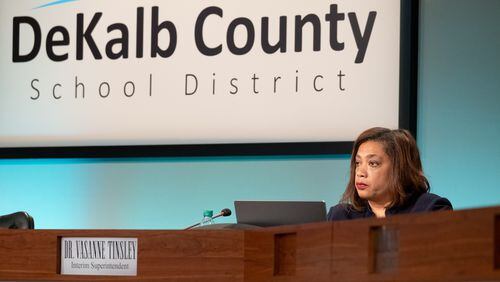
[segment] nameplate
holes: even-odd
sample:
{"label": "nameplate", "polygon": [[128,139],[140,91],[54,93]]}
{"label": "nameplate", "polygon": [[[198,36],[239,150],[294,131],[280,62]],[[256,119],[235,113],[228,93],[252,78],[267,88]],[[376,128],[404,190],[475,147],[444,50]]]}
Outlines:
{"label": "nameplate", "polygon": [[61,240],[61,275],[73,275],[122,276],[137,276],[137,266],[138,242],[137,238],[96,238],[84,237],[80,238],[74,237],[63,237]]}

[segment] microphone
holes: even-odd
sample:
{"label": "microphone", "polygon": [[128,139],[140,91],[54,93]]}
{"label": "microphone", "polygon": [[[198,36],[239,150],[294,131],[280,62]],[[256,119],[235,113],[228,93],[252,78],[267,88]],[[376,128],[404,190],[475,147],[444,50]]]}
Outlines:
{"label": "microphone", "polygon": [[226,216],[230,216],[232,213],[230,209],[226,208],[222,210],[221,211],[221,212],[211,218],[213,219],[217,218],[221,216],[226,217]]}
{"label": "microphone", "polygon": [[[222,211],[211,218],[214,219],[223,216],[223,217],[230,216],[232,213],[230,209],[226,208],[225,208],[221,210]],[[200,225],[202,223],[200,222],[197,223],[192,225],[184,229],[185,230],[189,230]]]}

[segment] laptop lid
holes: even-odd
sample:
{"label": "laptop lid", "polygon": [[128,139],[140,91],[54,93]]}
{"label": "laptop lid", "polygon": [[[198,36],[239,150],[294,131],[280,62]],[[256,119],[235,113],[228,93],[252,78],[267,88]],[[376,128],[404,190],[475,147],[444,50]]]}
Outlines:
{"label": "laptop lid", "polygon": [[247,224],[265,227],[282,225],[299,224],[326,221],[326,207],[325,202],[321,201],[234,201],[237,223],[240,224]]}

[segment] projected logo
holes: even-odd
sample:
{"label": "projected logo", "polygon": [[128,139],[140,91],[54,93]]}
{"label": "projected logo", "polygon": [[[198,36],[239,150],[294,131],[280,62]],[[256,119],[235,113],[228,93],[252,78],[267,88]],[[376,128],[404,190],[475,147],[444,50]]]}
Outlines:
{"label": "projected logo", "polygon": [[53,6],[66,3],[70,2],[74,2],[79,0],[58,0],[60,1],[55,1],[35,7],[34,9],[44,8],[46,7]]}
{"label": "projected logo", "polygon": [[[34,17],[20,16],[13,18],[13,43],[12,62],[17,63],[25,63],[35,60],[44,50],[50,60],[54,62],[71,61],[71,57],[78,61],[87,60],[102,60],[106,58],[111,60],[126,59],[132,56],[139,59],[145,57],[145,49],[149,47],[149,58],[168,58],[174,55],[178,44],[178,28],[174,22],[169,20],[160,21],[160,6],[152,6],[150,14],[152,19],[150,28],[145,26],[145,7],[136,7],[136,22],[117,22],[110,24],[102,23],[108,19],[103,12],[92,12],[92,14],[76,12],[76,29],[71,29],[61,23],[53,27],[45,34],[46,27]],[[298,53],[310,51],[303,48],[304,44],[312,45],[312,52],[332,52],[353,51],[340,39],[339,26],[344,20],[349,22],[356,47],[354,64],[363,64],[377,15],[376,11],[369,11],[364,28],[360,23],[355,12],[341,13],[337,4],[329,4],[328,12],[323,16],[315,14],[295,15],[292,34],[288,34],[287,25],[289,21],[286,16],[279,16],[279,27],[278,40],[275,44],[271,43],[269,17],[262,17],[261,52],[265,54]],[[199,53],[208,57],[225,56],[224,51],[227,50],[232,56],[243,56],[257,49],[256,27],[258,23],[246,17],[237,17],[230,21],[226,31],[226,44],[213,44],[211,38],[214,33],[207,32],[207,25],[217,19],[221,21],[224,17],[224,8],[216,6],[209,6],[200,11],[194,23],[194,44]],[[196,74],[186,73],[183,78],[185,95],[190,96],[199,91],[199,80]],[[324,18],[330,31],[329,50],[322,51],[321,19]],[[316,74],[312,79],[313,88],[316,93],[323,92],[324,88],[319,81],[326,79],[324,74]],[[233,95],[239,93],[238,78],[229,76],[229,94]],[[341,80],[347,75],[341,71],[328,75],[338,82],[338,91],[345,91]],[[107,82],[99,85],[99,93],[102,98],[107,98],[111,89]],[[36,9],[74,2],[79,0],[59,0],[40,5]],[[127,82],[124,87],[124,96],[131,97],[136,90],[132,82]],[[37,94],[30,99],[36,100],[41,96],[37,85],[39,79],[33,79],[30,86]],[[295,92],[299,93],[299,70],[296,69],[292,80]],[[256,84],[260,78],[254,73],[250,78],[252,82],[252,93],[260,94]],[[282,80],[284,76],[278,75],[273,77],[273,93],[278,92],[278,81]],[[216,95],[215,72],[212,72],[211,94]],[[96,35],[104,30],[109,34],[118,34],[119,37],[108,38]],[[136,31],[135,46],[128,37],[135,25]],[[288,35],[296,39],[292,51],[288,44],[287,39]],[[152,96],[152,74],[148,74],[149,96]],[[305,39],[304,34],[308,27],[312,27],[312,38]],[[57,83],[53,88],[53,98],[60,99],[54,90],[61,85]],[[75,75],[75,93],[81,84]],[[32,36],[32,43],[23,42],[28,36]],[[245,30],[243,38],[236,30]],[[145,42],[145,35],[148,31],[147,37],[151,42]],[[168,33],[168,40],[160,36]],[[135,47],[135,55],[129,53]],[[240,36],[244,40],[237,40]],[[310,43],[304,42],[313,39]],[[131,90],[126,92],[127,87]]]}
{"label": "projected logo", "polygon": [[[227,27],[226,34],[226,44],[211,45],[207,43],[212,35],[205,32],[207,21],[224,18],[224,9],[217,6],[210,6],[202,10],[198,15],[194,24],[194,37],[197,50],[205,56],[219,56],[225,47],[233,55],[241,56],[249,53],[257,48],[256,23],[247,17],[238,17],[232,20]],[[287,16],[280,16],[279,21],[278,43],[271,43],[269,17],[262,17],[261,42],[260,46],[265,54],[294,53],[303,53],[303,45],[312,39],[312,51],[317,52],[322,51],[322,16],[316,14],[294,15],[293,33],[289,35],[287,30],[288,21]],[[359,65],[364,61],[377,15],[377,11],[370,11],[364,27],[359,22],[357,14],[353,12],[346,13],[338,12],[338,4],[330,4],[328,13],[323,16],[329,29],[329,51],[339,52],[351,49],[339,37],[339,27],[341,22],[348,20],[357,49],[354,62]],[[13,63],[32,61],[37,56],[40,50],[42,41],[42,27],[35,17],[22,16],[13,18]],[[152,6],[151,11],[151,51],[150,55],[153,59],[158,56],[165,58],[172,56],[176,50],[178,38],[178,28],[174,22],[169,20],[160,21],[159,6]],[[89,24],[85,26],[85,13],[77,13],[77,23],[76,34],[71,37],[76,38],[76,60],[83,60],[83,45],[86,43],[95,59],[99,60],[103,58],[99,49],[94,39],[93,30],[102,28],[101,19],[105,18],[104,12],[95,12]],[[120,32],[122,37],[109,41],[105,48],[107,57],[113,60],[121,58],[125,59],[129,58],[129,23],[118,22],[108,26],[107,33]],[[59,46],[68,46],[71,42],[68,28],[62,25],[58,25],[50,29],[46,37],[46,51],[49,58],[56,62],[68,60],[68,54],[55,54],[54,47]],[[145,26],[144,17],[145,7],[136,7],[137,45],[136,58],[142,58],[144,41]],[[20,54],[20,30],[22,25],[32,29],[34,36],[34,44],[28,54]],[[36,7],[35,9],[73,2],[78,0],[58,0]],[[159,34],[164,31],[168,33],[169,40],[160,42]],[[294,40],[293,51],[289,49],[287,40],[288,36],[293,36]],[[312,38],[305,39],[304,33],[311,26],[313,30]],[[242,29],[246,35],[236,32]]]}
{"label": "projected logo", "polygon": [[[270,10],[268,1],[224,0],[201,1],[187,0],[181,5],[173,1],[158,0],[138,1],[108,0],[16,0],[16,5],[0,0],[1,25],[6,32],[0,33],[0,65],[2,97],[8,97],[8,101],[2,100],[2,120],[36,124],[45,139],[60,134],[74,138],[76,144],[88,144],[72,133],[82,129],[108,144],[114,144],[114,140],[132,140],[135,145],[144,143],[136,137],[153,133],[158,135],[153,143],[176,142],[197,143],[200,137],[206,143],[252,141],[308,141],[349,140],[371,125],[397,126],[397,112],[399,90],[400,0],[338,1],[320,0],[304,5],[302,1],[275,0]],[[0,139],[7,134],[21,137],[32,134],[27,127],[4,125],[0,121]],[[283,137],[276,138],[267,132],[279,132]],[[332,132],[339,133],[339,138],[331,138]],[[306,128],[307,132],[298,132],[297,128]]]}

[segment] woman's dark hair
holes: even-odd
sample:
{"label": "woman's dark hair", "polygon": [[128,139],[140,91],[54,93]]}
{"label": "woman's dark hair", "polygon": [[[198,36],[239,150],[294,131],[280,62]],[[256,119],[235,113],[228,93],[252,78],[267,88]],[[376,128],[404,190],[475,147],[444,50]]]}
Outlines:
{"label": "woman's dark hair", "polygon": [[373,141],[382,145],[392,164],[392,170],[389,177],[389,190],[391,194],[392,201],[388,208],[396,206],[404,206],[408,201],[413,196],[428,192],[430,188],[429,183],[423,172],[420,156],[416,142],[411,133],[406,130],[401,129],[391,130],[386,128],[376,127],[367,130],[360,134],[354,144],[351,158],[350,169],[350,179],[340,203],[351,204],[354,209],[358,211],[364,210],[367,204],[366,200],[360,198],[355,187],[356,161],[356,157],[359,147],[364,143],[368,141]]}

